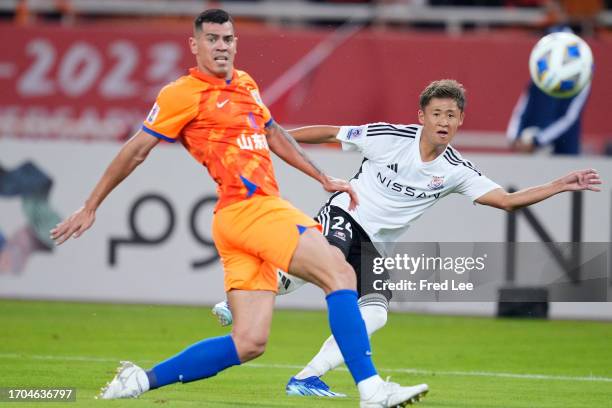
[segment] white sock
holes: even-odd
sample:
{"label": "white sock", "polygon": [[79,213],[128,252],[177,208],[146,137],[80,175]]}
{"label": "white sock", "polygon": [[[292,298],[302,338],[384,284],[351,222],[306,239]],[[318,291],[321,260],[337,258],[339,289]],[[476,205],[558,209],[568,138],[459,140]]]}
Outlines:
{"label": "white sock", "polygon": [[371,398],[376,392],[379,388],[381,383],[383,382],[382,378],[378,375],[373,376],[361,381],[357,384],[361,400],[367,400]]}
{"label": "white sock", "polygon": [[323,344],[320,350],[317,354],[299,373],[295,375],[295,379],[303,379],[314,376],[320,377],[330,370],[342,364],[344,361],[338,346],[333,336],[330,336]]}
{"label": "white sock", "polygon": [[[297,379],[304,379],[313,376],[320,377],[329,371],[339,366],[344,363],[343,357],[337,344],[333,336],[330,336],[323,344],[319,352],[295,377]],[[365,323],[367,332],[369,337],[386,324],[388,304],[387,300],[382,295],[372,294],[360,298],[359,303],[359,308]]]}

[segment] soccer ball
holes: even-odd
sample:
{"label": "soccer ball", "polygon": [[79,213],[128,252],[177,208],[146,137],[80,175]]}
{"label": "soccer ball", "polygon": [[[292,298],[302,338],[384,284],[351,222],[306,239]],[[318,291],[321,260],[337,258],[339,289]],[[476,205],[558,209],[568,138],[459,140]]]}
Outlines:
{"label": "soccer ball", "polygon": [[568,32],[556,32],[547,35],[540,39],[531,52],[529,62],[529,67],[532,80],[543,92],[554,97],[565,98],[573,96],[582,90],[591,80],[593,68],[593,56],[590,48],[587,43],[575,34]]}

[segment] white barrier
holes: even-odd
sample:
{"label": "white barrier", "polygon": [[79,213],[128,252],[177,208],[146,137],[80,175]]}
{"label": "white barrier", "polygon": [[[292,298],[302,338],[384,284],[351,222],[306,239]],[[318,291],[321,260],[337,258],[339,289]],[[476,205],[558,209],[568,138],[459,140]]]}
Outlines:
{"label": "white barrier", "polygon": [[[211,304],[223,298],[222,272],[218,261],[195,269],[192,263],[209,259],[214,253],[213,248],[200,242],[210,240],[210,217],[212,213],[212,201],[201,203],[202,198],[215,196],[215,188],[206,171],[179,146],[159,146],[139,169],[112,194],[99,210],[95,227],[80,238],[48,252],[34,252],[20,273],[0,273],[0,297],[83,300],[94,301]],[[80,205],[118,149],[118,144],[91,144],[60,142],[28,142],[0,140],[0,166],[9,171],[29,159],[53,178],[54,184],[48,200],[63,218]],[[602,193],[586,193],[584,197],[583,240],[587,242],[609,242],[611,233],[611,189],[612,161],[604,158],[561,158],[467,155],[490,177],[505,187],[511,185],[520,188],[548,181],[573,169],[592,167],[599,169],[606,183]],[[408,241],[504,242],[506,214],[495,209],[472,205],[465,197],[453,196],[443,200],[419,220],[404,238]],[[277,174],[284,196],[308,213],[314,215],[327,196],[317,183],[277,161]],[[534,212],[556,241],[570,241],[570,195],[560,195],[533,207]],[[361,160],[360,156],[329,149],[310,149],[309,153],[333,176],[352,177]],[[396,310],[443,313],[494,314],[494,303],[396,303]],[[551,316],[565,318],[612,318],[612,303],[566,303],[552,305]],[[0,197],[0,232],[8,239],[28,222],[22,211],[20,197]],[[324,304],[321,291],[313,287],[307,287],[277,300],[282,307],[321,308]],[[161,196],[144,202],[134,217],[135,226],[145,238],[156,238],[170,228],[170,235],[159,244],[139,245],[122,243],[133,235],[129,222],[130,209],[137,200],[149,194]],[[519,218],[518,241],[538,241],[531,229]],[[115,244],[115,265],[108,264],[113,240]],[[169,211],[175,216],[170,226]],[[159,200],[166,200],[170,211]]]}

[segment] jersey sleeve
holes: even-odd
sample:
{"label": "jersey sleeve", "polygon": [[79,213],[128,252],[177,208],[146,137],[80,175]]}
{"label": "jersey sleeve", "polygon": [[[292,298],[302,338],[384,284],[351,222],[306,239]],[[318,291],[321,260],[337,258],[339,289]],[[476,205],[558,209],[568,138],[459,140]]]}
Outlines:
{"label": "jersey sleeve", "polygon": [[491,191],[502,187],[484,175],[470,162],[466,160],[462,173],[460,181],[454,191],[465,196],[469,197],[471,201],[474,201]]}
{"label": "jersey sleeve", "polygon": [[417,128],[413,126],[401,125],[395,125],[381,122],[358,126],[342,126],[336,137],[342,144],[343,150],[349,151],[354,150],[361,152],[363,156],[371,160],[381,160],[398,149],[404,148],[407,141],[415,140]]}
{"label": "jersey sleeve", "polygon": [[198,106],[197,93],[190,92],[190,88],[173,83],[163,88],[158,95],[155,103],[149,114],[143,123],[142,130],[158,138],[171,142],[175,142],[180,135],[182,128],[197,116]]}
{"label": "jersey sleeve", "polygon": [[367,135],[367,125],[360,126],[341,126],[339,131],[336,137],[341,143],[343,150],[348,151],[357,151],[364,152],[367,148],[368,141],[366,137]]}

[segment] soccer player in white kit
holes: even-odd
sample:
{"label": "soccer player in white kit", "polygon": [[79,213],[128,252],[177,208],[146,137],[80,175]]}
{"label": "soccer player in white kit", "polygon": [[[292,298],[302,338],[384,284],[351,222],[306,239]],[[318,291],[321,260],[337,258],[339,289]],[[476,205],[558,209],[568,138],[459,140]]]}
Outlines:
{"label": "soccer player in white kit", "polygon": [[[349,210],[350,197],[345,193],[334,193],[319,212],[317,219],[323,225],[324,233],[330,244],[341,252],[356,271],[358,281],[359,305],[369,335],[386,325],[390,290],[378,291],[373,288],[373,280],[382,278],[372,273],[373,258],[391,252],[386,246],[398,240],[415,220],[442,198],[452,193],[459,193],[480,204],[510,211],[539,202],[561,192],[582,190],[601,191],[596,185],[601,184],[599,174],[593,169],[575,171],[549,183],[510,193],[488,178],[471,162],[465,159],[450,144],[464,120],[465,92],[461,84],[453,80],[438,80],[428,85],[420,95],[418,116],[419,124],[405,125],[376,123],[359,126],[312,126],[296,129],[290,132],[299,143],[341,143],[343,150],[360,152],[364,158],[358,172],[350,182],[360,198],[360,205],[353,210]],[[334,339],[331,335],[324,343],[319,352],[301,371],[289,380],[286,389],[287,394],[339,397],[344,395],[333,392],[319,377],[343,363],[342,355]],[[301,282],[279,271],[279,294],[300,286]],[[231,313],[224,301],[215,306],[213,312],[223,324],[231,324]]]}

